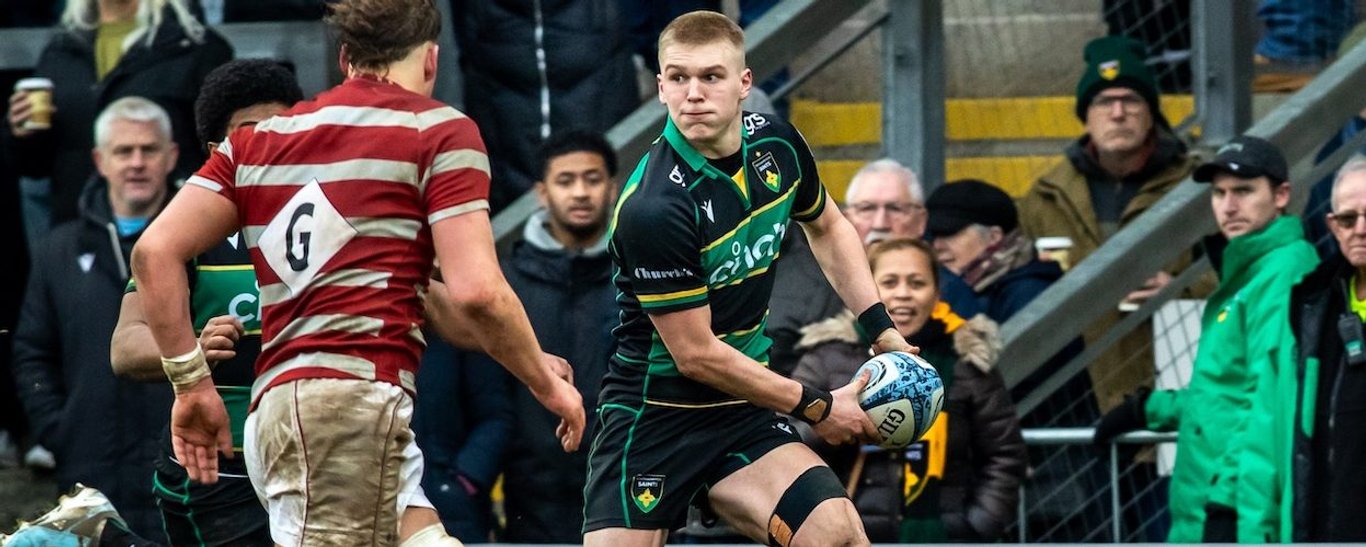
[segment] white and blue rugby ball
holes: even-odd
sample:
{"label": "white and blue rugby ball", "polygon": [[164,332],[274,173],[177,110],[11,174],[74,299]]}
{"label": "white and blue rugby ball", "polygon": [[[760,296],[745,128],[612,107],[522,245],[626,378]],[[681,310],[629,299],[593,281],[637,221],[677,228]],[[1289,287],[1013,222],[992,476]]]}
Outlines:
{"label": "white and blue rugby ball", "polygon": [[867,371],[871,372],[871,377],[859,396],[860,404],[881,436],[880,446],[887,448],[905,447],[921,438],[929,429],[941,411],[944,397],[943,382],[937,371],[929,362],[914,354],[903,352],[889,352],[874,357],[863,364],[855,374],[855,378]]}

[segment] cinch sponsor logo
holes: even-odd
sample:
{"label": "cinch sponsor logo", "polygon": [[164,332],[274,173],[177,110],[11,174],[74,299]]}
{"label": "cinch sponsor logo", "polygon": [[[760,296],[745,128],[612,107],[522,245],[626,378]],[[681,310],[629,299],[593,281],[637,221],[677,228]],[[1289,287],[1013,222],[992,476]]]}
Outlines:
{"label": "cinch sponsor logo", "polygon": [[638,279],[651,279],[655,280],[662,279],[678,279],[694,277],[693,273],[686,269],[681,268],[666,270],[653,270],[637,267],[633,273],[634,277]]}
{"label": "cinch sponsor logo", "polygon": [[758,267],[766,266],[776,254],[787,229],[787,223],[772,223],[770,233],[760,236],[751,244],[745,245],[738,241],[733,241],[730,246],[731,256],[711,273],[708,283],[712,285],[725,285]]}

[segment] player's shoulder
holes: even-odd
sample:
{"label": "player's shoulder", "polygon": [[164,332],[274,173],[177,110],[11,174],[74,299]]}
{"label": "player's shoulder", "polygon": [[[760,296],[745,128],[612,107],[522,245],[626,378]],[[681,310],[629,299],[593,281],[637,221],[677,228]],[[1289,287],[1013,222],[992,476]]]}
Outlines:
{"label": "player's shoulder", "polygon": [[672,154],[653,148],[642,159],[627,181],[619,201],[617,218],[629,220],[632,224],[638,221],[643,222],[669,217],[674,218],[693,218],[696,207],[695,201],[688,189],[689,180],[686,163]]}

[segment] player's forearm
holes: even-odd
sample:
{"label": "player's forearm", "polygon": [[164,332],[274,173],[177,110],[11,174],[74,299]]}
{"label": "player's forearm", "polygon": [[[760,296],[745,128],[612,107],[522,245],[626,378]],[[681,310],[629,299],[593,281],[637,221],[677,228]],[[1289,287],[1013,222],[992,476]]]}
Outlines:
{"label": "player's forearm", "polygon": [[825,276],[847,307],[857,315],[879,301],[877,292],[870,272],[864,247],[852,225],[841,221],[819,222],[803,225],[813,253]]}
{"label": "player's forearm", "polygon": [[118,376],[142,382],[167,381],[161,366],[160,355],[142,310],[141,294],[135,291],[125,294],[121,305],[119,318],[111,338],[110,349],[110,358],[114,373]]}
{"label": "player's forearm", "polygon": [[680,373],[689,378],[748,401],[758,406],[782,413],[789,413],[797,406],[802,394],[801,384],[774,372],[718,339],[712,338],[714,343],[691,353],[675,356]]}
{"label": "player's forearm", "polygon": [[111,362],[114,372],[117,376],[141,382],[165,382],[167,379],[161,365],[158,347],[149,327],[146,323],[135,323],[121,324],[115,329],[111,343]]}
{"label": "player's forearm", "polygon": [[151,337],[155,342],[161,356],[177,356],[187,354],[196,348],[197,340],[190,321],[188,283],[183,264],[193,256],[183,256],[157,244],[156,240],[148,240],[145,235],[132,252],[133,274],[137,284]]}

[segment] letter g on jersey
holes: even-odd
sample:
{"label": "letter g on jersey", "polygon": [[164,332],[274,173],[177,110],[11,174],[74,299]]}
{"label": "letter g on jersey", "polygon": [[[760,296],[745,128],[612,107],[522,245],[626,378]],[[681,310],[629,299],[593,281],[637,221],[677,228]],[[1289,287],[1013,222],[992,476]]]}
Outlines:
{"label": "letter g on jersey", "polygon": [[296,295],[314,279],[320,271],[358,232],[337,209],[324,192],[320,183],[315,179],[299,189],[281,209],[279,214],[262,230],[256,244],[269,267],[289,290],[291,295]]}

